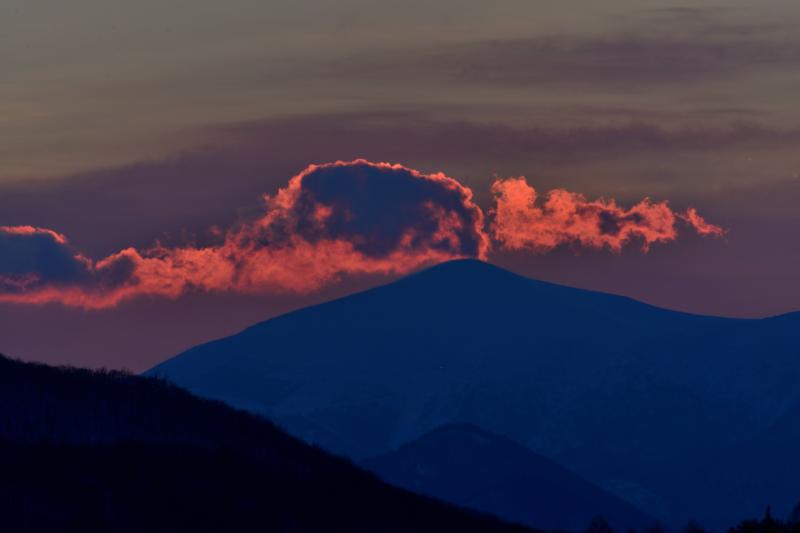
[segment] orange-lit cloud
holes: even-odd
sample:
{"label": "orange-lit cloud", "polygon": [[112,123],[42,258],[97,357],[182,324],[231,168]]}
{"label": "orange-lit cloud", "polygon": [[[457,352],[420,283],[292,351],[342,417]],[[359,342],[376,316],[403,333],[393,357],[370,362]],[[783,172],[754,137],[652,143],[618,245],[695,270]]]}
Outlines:
{"label": "orange-lit cloud", "polygon": [[0,301],[24,303],[57,303],[86,308],[109,308],[128,298],[146,295],[175,298],[188,291],[226,291],[249,292],[280,291],[309,292],[340,279],[344,275],[373,274],[402,274],[426,265],[463,257],[486,258],[489,248],[481,209],[473,203],[471,190],[443,174],[424,174],[402,166],[358,160],[309,166],[273,196],[265,196],[264,214],[224,232],[212,246],[158,247],[142,251],[130,247],[95,263],[72,248],[65,237],[51,230],[21,226],[0,228]]}
{"label": "orange-lit cloud", "polygon": [[687,223],[699,234],[705,236],[721,237],[725,234],[725,230],[719,226],[709,223],[701,216],[700,216],[695,208],[689,208],[685,213],[678,215]]}
{"label": "orange-lit cloud", "polygon": [[562,245],[569,245],[618,251],[629,242],[640,242],[643,251],[647,251],[652,244],[668,242],[677,239],[677,221],[684,221],[702,235],[720,236],[724,233],[721,228],[708,223],[692,207],[685,213],[675,213],[667,202],[654,202],[647,198],[628,209],[621,207],[612,199],[587,200],[583,195],[560,189],[551,191],[541,200],[536,190],[521,177],[495,181],[491,188],[497,205],[490,213],[492,220],[490,227],[492,237],[501,248],[511,250],[524,250],[542,253]]}
{"label": "orange-lit cloud", "polygon": [[[26,226],[0,227],[0,302],[33,303],[54,303],[90,309],[111,307],[138,296],[176,298],[190,291],[232,291],[244,293],[288,291],[302,293],[313,291],[349,275],[375,274],[396,275],[446,260],[468,257],[488,258],[491,242],[484,228],[484,212],[473,202],[471,189],[442,173],[426,174],[398,165],[359,160],[309,166],[271,196],[264,195],[264,212],[225,231],[214,230],[212,245],[167,247],[159,245],[145,250],[128,248],[95,262],[74,249],[64,235],[49,229]],[[654,203],[647,199],[627,210],[610,200],[587,201],[582,195],[554,189],[539,203],[536,192],[522,177],[496,181],[492,187],[497,206],[491,210],[490,234],[500,248],[544,252],[563,244],[619,250],[629,242],[638,240],[646,252],[651,244],[675,240],[679,220],[703,235],[722,236],[722,229],[706,222],[693,208],[676,214],[666,202]]]}

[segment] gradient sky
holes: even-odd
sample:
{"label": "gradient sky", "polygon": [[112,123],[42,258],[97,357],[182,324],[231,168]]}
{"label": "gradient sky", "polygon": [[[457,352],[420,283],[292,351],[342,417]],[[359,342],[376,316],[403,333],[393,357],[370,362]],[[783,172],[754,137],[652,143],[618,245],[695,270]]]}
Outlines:
{"label": "gradient sky", "polygon": [[[796,102],[800,87],[800,4],[795,1],[645,2],[640,0],[576,1],[416,1],[392,2],[295,0],[291,2],[137,1],[82,0],[75,2],[5,0],[0,11],[0,226],[36,225],[63,233],[77,250],[97,260],[130,246],[148,248],[158,240],[174,247],[201,239],[210,226],[226,227],[259,214],[261,194],[273,194],[309,164],[358,158],[399,163],[424,173],[442,172],[471,188],[485,213],[494,206],[489,187],[496,179],[523,175],[540,193],[559,187],[594,198],[603,196],[629,208],[645,197],[668,202],[678,212],[694,206],[707,220],[728,230],[724,238],[708,238],[683,230],[675,241],[653,245],[646,254],[634,243],[619,252],[566,245],[544,253],[496,249],[489,260],[531,277],[627,295],[667,308],[730,316],[755,317],[800,310],[800,107]],[[0,304],[0,351],[27,359],[142,370],[197,342],[227,334],[284,311],[386,281],[393,276],[358,275],[309,293],[192,293],[174,300],[146,296],[106,310],[84,310],[58,305]]]}

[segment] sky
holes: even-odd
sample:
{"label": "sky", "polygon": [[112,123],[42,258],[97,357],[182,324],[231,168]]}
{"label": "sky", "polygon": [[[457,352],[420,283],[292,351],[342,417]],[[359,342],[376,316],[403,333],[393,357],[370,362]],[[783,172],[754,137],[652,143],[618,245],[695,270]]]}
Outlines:
{"label": "sky", "polygon": [[441,260],[476,256],[530,277],[629,296],[672,310],[737,317],[760,317],[800,310],[800,107],[795,103],[800,85],[800,4],[791,0],[651,2],[638,0],[576,1],[291,1],[37,1],[5,0],[0,6],[0,253],[0,352],[26,359],[141,371],[196,343],[232,333],[271,316],[382,283]]}

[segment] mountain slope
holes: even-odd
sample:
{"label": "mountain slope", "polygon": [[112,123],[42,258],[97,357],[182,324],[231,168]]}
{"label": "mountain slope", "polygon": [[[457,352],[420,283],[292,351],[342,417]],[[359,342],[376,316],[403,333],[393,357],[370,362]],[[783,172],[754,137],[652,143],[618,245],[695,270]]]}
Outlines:
{"label": "mountain slope", "polygon": [[[692,517],[713,528],[727,527],[743,516],[760,516],[763,498],[781,500],[783,493],[748,494],[747,482],[730,478],[736,467],[721,460],[800,406],[800,314],[761,320],[738,320],[696,316],[659,309],[626,298],[537,282],[474,260],[445,263],[388,285],[262,322],[234,336],[198,346],[162,364],[151,371],[203,395],[269,415],[295,435],[358,459],[385,453],[441,425],[465,422],[508,437],[554,460],[677,527]],[[794,459],[787,457],[784,462],[794,469]],[[769,479],[769,471],[754,474]]]}
{"label": "mountain slope", "polygon": [[469,425],[448,425],[436,429],[388,454],[366,460],[362,464],[388,482],[410,490],[496,515],[514,522],[523,523],[546,530],[584,531],[594,517],[603,516],[616,531],[645,530],[655,526],[657,522],[624,501],[601,489],[551,461],[510,440]]}
{"label": "mountain slope", "polygon": [[531,531],[388,486],[348,462],[294,439],[263,419],[216,402],[201,399],[161,381],[122,374],[55,368],[22,363],[0,357],[0,522],[2,531],[296,531],[300,532],[377,531]]}

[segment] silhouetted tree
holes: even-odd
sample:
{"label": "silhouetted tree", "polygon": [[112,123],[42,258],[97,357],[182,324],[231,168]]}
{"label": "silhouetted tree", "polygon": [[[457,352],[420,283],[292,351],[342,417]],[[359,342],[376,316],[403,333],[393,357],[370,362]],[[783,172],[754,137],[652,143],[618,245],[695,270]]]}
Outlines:
{"label": "silhouetted tree", "polygon": [[656,525],[646,529],[643,533],[665,533],[665,532],[664,528],[660,525]]}
{"label": "silhouetted tree", "polygon": [[729,530],[729,533],[800,533],[800,522],[797,521],[796,513],[800,504],[795,509],[790,520],[783,522],[775,519],[772,514],[771,508],[767,507],[764,516],[761,520],[748,520],[744,521],[737,526]]}
{"label": "silhouetted tree", "polygon": [[789,519],[790,522],[797,527],[800,527],[800,502],[798,502],[793,509]]}
{"label": "silhouetted tree", "polygon": [[680,531],[680,533],[706,533],[706,530],[697,522],[691,519]]}
{"label": "silhouetted tree", "polygon": [[586,533],[614,533],[613,529],[605,518],[601,516],[596,516],[598,517],[593,518],[587,528]]}

